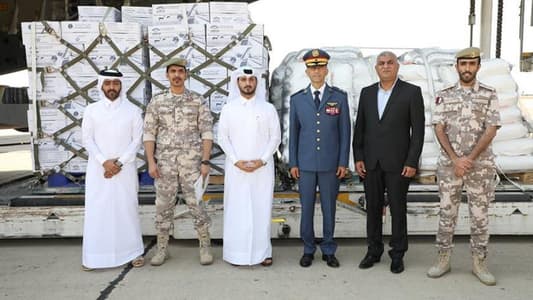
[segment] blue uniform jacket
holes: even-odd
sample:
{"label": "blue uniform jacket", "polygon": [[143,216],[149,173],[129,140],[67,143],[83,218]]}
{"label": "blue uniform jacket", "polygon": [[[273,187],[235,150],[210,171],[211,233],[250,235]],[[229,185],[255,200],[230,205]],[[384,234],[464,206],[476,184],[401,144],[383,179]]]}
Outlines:
{"label": "blue uniform jacket", "polygon": [[314,103],[310,86],[292,95],[290,100],[289,167],[297,167],[302,171],[310,171],[319,172],[336,170],[338,166],[348,167],[351,130],[347,93],[335,87],[326,85],[319,109],[317,110]]}

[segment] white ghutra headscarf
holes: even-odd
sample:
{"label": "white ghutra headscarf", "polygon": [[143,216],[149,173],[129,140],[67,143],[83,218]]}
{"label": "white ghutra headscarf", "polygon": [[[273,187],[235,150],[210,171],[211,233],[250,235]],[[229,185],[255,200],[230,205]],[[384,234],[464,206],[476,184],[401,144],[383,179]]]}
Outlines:
{"label": "white ghutra headscarf", "polygon": [[102,89],[103,84],[105,80],[112,80],[119,79],[121,82],[121,90],[119,96],[120,100],[125,100],[126,98],[126,90],[124,86],[123,81],[122,79],[123,75],[121,72],[116,69],[105,69],[101,71],[100,70],[98,77],[98,86],[97,86],[100,99],[106,99],[110,100],[105,95]]}
{"label": "white ghutra headscarf", "polygon": [[264,71],[260,69],[256,69],[249,67],[245,66],[239,68],[232,72],[231,77],[229,89],[229,93],[227,101],[228,103],[236,99],[240,99],[241,95],[238,85],[238,78],[244,76],[252,77],[256,77],[257,81],[257,85],[255,93],[255,97],[256,101],[267,101],[268,96],[266,86],[266,79],[262,76],[264,75]]}

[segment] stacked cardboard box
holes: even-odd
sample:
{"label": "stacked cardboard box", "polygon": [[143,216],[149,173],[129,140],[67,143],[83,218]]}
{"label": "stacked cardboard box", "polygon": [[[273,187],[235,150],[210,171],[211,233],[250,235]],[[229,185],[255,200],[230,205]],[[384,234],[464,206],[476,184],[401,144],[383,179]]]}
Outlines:
{"label": "stacked cardboard box", "polygon": [[[243,66],[249,66],[264,70],[268,70],[268,54],[263,45],[264,31],[262,25],[251,24],[247,3],[236,3],[211,2],[207,3],[181,4],[169,4],[153,5],[153,24],[149,27],[148,36],[150,47],[150,58],[151,76],[154,80],[151,90],[153,95],[159,93],[162,88],[169,88],[164,68],[157,68],[170,58],[178,57],[187,58],[190,78],[186,82],[187,88],[200,94],[209,101],[209,106],[215,118],[215,132],[217,127],[218,116],[226,102],[229,86],[229,76],[234,69]],[[212,162],[222,170],[224,166],[224,157],[220,156]],[[212,174],[220,174],[216,170]]]}
{"label": "stacked cardboard box", "polygon": [[[96,86],[98,71],[107,67],[116,67],[124,74],[123,86],[129,89],[127,93],[130,101],[142,107],[148,99],[146,84],[141,78],[146,68],[146,60],[143,56],[142,47],[138,47],[142,40],[140,25],[131,23],[63,22],[47,22],[48,28],[42,22],[22,23],[23,33],[23,41],[27,49],[28,63],[30,70],[30,99],[35,100],[30,113],[33,142],[38,150],[34,154],[35,162],[34,167],[36,171],[46,172],[50,170],[77,173],[85,172],[87,160],[74,154],[82,149],[80,125],[84,109],[89,102],[101,100]],[[108,36],[110,42],[99,38]],[[61,38],[66,43],[60,43]],[[133,86],[137,80],[139,84]]]}
{"label": "stacked cardboard box", "polygon": [[78,20],[81,22],[121,22],[121,14],[119,10],[113,7],[99,6],[78,6]]}
{"label": "stacked cardboard box", "polygon": [[[79,22],[48,22],[49,30],[41,23],[23,23],[23,39],[27,49],[28,65],[31,69],[30,98],[37,100],[33,110],[29,114],[33,123],[34,143],[38,149],[35,156],[37,171],[60,170],[67,172],[85,172],[86,161],[81,157],[72,157],[82,148],[80,125],[84,109],[89,102],[98,101],[97,72],[106,67],[116,66],[124,75],[123,86],[129,89],[127,95],[132,102],[143,108],[152,96],[169,86],[162,64],[172,57],[187,58],[190,77],[186,83],[186,88],[199,93],[207,99],[216,121],[227,97],[229,77],[232,70],[244,65],[264,70],[268,69],[268,55],[263,46],[263,26],[251,24],[247,3],[209,2],[211,3],[155,4],[151,7],[122,7],[121,11],[107,7],[79,7]],[[214,162],[223,169],[224,157],[220,155]],[[146,83],[142,77],[143,73],[148,73],[152,80]],[[70,46],[60,42],[62,37]],[[145,40],[149,45],[139,46]],[[108,43],[106,36],[113,42]]]}
{"label": "stacked cardboard box", "polygon": [[247,24],[252,23],[248,9],[247,3],[241,2],[210,2],[210,24]]}

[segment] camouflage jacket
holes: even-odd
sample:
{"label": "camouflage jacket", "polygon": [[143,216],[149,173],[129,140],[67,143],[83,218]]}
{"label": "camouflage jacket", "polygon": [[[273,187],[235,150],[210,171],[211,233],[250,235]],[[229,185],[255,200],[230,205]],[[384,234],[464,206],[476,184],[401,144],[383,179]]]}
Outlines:
{"label": "camouflage jacket", "polygon": [[163,155],[173,155],[178,150],[184,149],[201,151],[202,139],[213,140],[213,134],[212,130],[213,124],[213,119],[206,101],[199,94],[186,90],[182,95],[173,95],[170,90],[166,90],[159,94],[155,95],[147,106],[144,121],[144,130],[143,141],[156,141],[156,147],[155,155],[158,159]]}
{"label": "camouflage jacket", "polygon": [[[500,121],[499,106],[496,92],[493,88],[476,81],[472,89],[468,90],[462,88],[459,82],[438,92],[432,117],[432,123],[445,125],[445,132],[453,149],[458,156],[463,156],[467,155],[471,152],[486,129],[491,126],[495,126],[500,127]],[[494,157],[490,144],[486,150],[481,153],[477,160],[481,163],[493,164]],[[441,148],[441,155],[438,162],[443,165],[449,165],[451,162],[446,152]]]}

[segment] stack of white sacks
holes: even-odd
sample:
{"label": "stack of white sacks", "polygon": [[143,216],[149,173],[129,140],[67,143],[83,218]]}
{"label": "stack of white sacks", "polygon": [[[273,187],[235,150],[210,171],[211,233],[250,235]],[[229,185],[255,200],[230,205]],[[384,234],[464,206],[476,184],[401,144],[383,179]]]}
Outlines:
{"label": "stack of white sacks", "polygon": [[443,80],[439,74],[439,69],[444,68],[453,67],[455,51],[436,49],[418,49],[403,54],[400,57],[401,66],[399,72],[399,76],[404,80],[420,87],[424,98],[425,114],[425,130],[424,145],[419,164],[420,176],[434,175],[436,171],[438,157],[440,152],[438,142],[435,137],[432,123],[432,112],[435,107],[436,92],[444,88],[449,84],[454,84],[458,76],[446,78]]}
{"label": "stack of white sacks", "polygon": [[[505,61],[500,59],[481,60],[481,68],[477,75],[479,81],[496,89],[498,97],[502,127],[498,131],[493,143],[493,151],[496,156],[496,161],[499,172],[505,173],[529,171],[533,170],[533,140],[523,119],[521,111],[517,104],[519,96],[518,87],[511,75],[511,65]],[[455,84],[458,79],[457,71],[454,66],[455,62],[455,50],[429,49],[419,49],[402,55],[403,62],[415,63],[415,66],[426,67],[427,75],[426,86],[433,86],[435,91]],[[422,175],[435,173],[438,154],[438,145],[431,128],[426,127],[426,141],[421,160],[421,167]],[[433,110],[435,103],[434,93],[429,102],[425,101],[427,111],[428,103]],[[434,143],[429,143],[430,135]],[[422,82],[420,86],[424,89]],[[412,83],[419,84],[416,81]]]}
{"label": "stack of white sacks", "polygon": [[[500,171],[505,173],[529,171],[533,170],[533,140],[523,121],[521,112],[517,105],[518,95],[518,88],[510,73],[511,66],[505,61],[498,59],[482,60],[482,66],[478,76],[480,81],[495,88],[498,94],[502,124],[494,141],[493,150],[497,157],[496,161]],[[456,50],[428,49],[418,49],[400,55],[400,65],[399,76],[406,81],[421,87],[425,105],[426,123],[426,131],[423,150],[420,162],[420,176],[434,175],[436,172],[439,148],[431,123],[431,118],[435,103],[435,93],[439,90],[456,83],[458,79],[457,73],[454,66]],[[334,85],[348,92],[352,124],[355,124],[355,120],[359,94],[362,87],[366,86],[378,80],[374,70],[375,56],[363,58],[358,48],[324,48],[331,56],[329,67],[330,72],[326,80],[330,84]],[[271,98],[281,115],[283,132],[282,145],[283,161],[288,162],[289,116],[289,105],[290,95],[304,88],[309,84],[302,58],[307,49],[288,54],[282,63],[274,72],[272,77]],[[353,161],[349,166],[353,171]]]}
{"label": "stack of white sacks", "polygon": [[[337,47],[335,48],[323,48],[329,53],[331,57],[328,65],[329,73],[326,79],[327,83],[337,87],[347,92],[350,109],[350,118],[354,124],[357,110],[359,95],[362,88],[376,81],[376,76],[373,68],[358,49],[350,47]],[[289,119],[290,101],[290,96],[295,93],[304,88],[309,84],[309,80],[305,72],[305,65],[301,57],[310,49],[304,49],[300,51],[288,54],[281,64],[274,72],[272,76],[271,95],[272,101],[280,113],[281,117],[282,137],[282,144],[281,148],[283,161],[288,162]],[[353,162],[352,155],[350,155],[350,165],[353,171]]]}

